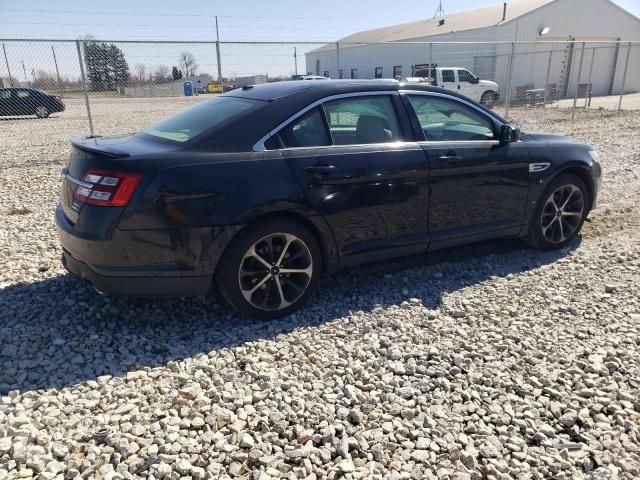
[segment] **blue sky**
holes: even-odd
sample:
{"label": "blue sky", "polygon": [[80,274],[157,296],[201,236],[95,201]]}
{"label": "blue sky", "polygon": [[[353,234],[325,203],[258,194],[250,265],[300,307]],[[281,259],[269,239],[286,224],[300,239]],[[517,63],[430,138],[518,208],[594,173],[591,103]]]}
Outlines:
{"label": "blue sky", "polygon": [[[219,16],[221,41],[262,41],[317,42],[334,41],[357,31],[423,18],[431,18],[437,10],[438,0],[318,0],[199,0],[194,2],[173,0],[110,0],[101,2],[86,0],[0,0],[0,39],[20,38],[75,39],[89,35],[102,40],[159,40],[206,41],[215,40],[215,15]],[[319,45],[297,43],[289,45],[251,45],[227,44],[222,46],[222,65],[224,77],[255,74],[288,75],[295,73],[294,47],[298,54],[298,73],[306,73],[304,53]],[[39,72],[55,73],[54,52],[62,77],[78,78],[80,73],[75,43],[25,42],[3,42],[12,74],[22,82],[29,81]],[[179,66],[180,52],[187,51],[194,55],[198,64],[197,72],[218,75],[215,48],[209,44],[168,45],[150,42],[142,44],[120,43],[133,75],[143,69],[146,77],[164,67]],[[445,14],[474,8],[497,2],[493,0],[442,0]],[[620,5],[640,17],[640,0],[615,0]],[[5,61],[0,56],[0,77],[8,77]]]}
{"label": "blue sky", "polygon": [[[90,34],[97,38],[120,39],[160,39],[207,40],[215,39],[214,15],[219,15],[221,39],[226,40],[335,40],[356,31],[433,16],[439,3],[435,0],[361,0],[357,1],[333,0],[314,1],[296,0],[244,0],[230,1],[200,0],[195,2],[171,0],[111,0],[104,2],[81,0],[31,0],[25,3],[12,0],[0,0],[0,37],[76,38]],[[498,2],[490,0],[442,0],[446,14]],[[620,5],[640,17],[640,0],[614,0]]]}

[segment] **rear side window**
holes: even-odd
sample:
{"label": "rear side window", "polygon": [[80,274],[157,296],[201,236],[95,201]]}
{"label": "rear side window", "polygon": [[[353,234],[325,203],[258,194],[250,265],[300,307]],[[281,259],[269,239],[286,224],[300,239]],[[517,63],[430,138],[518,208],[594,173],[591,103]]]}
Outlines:
{"label": "rear side window", "polygon": [[330,145],[330,140],[326,128],[322,112],[319,107],[316,107],[291,123],[291,124],[280,131],[280,138],[284,148],[306,147],[325,146]]}
{"label": "rear side window", "polygon": [[442,70],[442,79],[443,83],[448,83],[455,82],[455,78],[454,71],[452,70]]}
{"label": "rear side window", "polygon": [[9,99],[11,96],[11,91],[9,90],[0,90],[0,99]]}
{"label": "rear side window", "polygon": [[182,143],[191,139],[203,132],[216,127],[220,127],[241,116],[259,107],[261,102],[251,99],[228,97],[219,97],[202,102],[165,119],[144,130],[143,133],[155,137]]}
{"label": "rear side window", "polygon": [[18,98],[26,98],[30,96],[30,92],[22,90],[18,90],[17,93]]}
{"label": "rear side window", "polygon": [[398,123],[391,97],[379,95],[369,97],[363,96],[331,101],[324,104],[324,108],[327,116],[331,135],[334,145],[345,145],[379,143],[398,141],[400,137]]}

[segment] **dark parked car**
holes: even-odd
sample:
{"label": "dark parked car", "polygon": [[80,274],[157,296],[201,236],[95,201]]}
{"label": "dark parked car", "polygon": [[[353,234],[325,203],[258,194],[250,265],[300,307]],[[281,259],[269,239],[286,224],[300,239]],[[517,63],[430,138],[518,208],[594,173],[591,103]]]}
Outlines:
{"label": "dark parked car", "polygon": [[35,115],[40,118],[47,118],[51,113],[65,111],[65,106],[60,96],[52,95],[40,90],[28,88],[0,88],[0,116],[12,116]]}
{"label": "dark parked car", "polygon": [[203,295],[214,282],[224,298],[244,315],[266,319],[284,316],[299,308],[307,299],[322,274],[347,266],[492,238],[521,237],[533,246],[544,250],[566,246],[579,231],[588,213],[595,205],[601,173],[593,148],[561,136],[520,132],[490,110],[455,93],[423,84],[404,84],[394,81],[329,80],[274,83],[234,90],[176,114],[138,133],[120,137],[74,139],[68,166],[63,171],[62,199],[55,214],[63,249],[63,263],[71,273],[92,283],[98,291],[115,295]]}

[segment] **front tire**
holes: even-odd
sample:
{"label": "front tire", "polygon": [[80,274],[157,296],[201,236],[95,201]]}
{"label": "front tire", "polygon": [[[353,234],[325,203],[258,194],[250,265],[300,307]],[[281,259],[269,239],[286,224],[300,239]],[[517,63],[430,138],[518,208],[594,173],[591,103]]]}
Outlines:
{"label": "front tire", "polygon": [[215,280],[222,297],[243,316],[263,320],[269,320],[287,316],[302,307],[316,287],[322,268],[322,257],[317,241],[311,232],[299,223],[287,219],[271,218],[248,227],[235,238],[224,254],[217,271]]}
{"label": "front tire", "polygon": [[583,181],[577,176],[570,174],[563,174],[554,179],[544,190],[536,206],[530,223],[528,235],[525,240],[528,245],[541,250],[549,250],[562,248],[568,244],[579,234],[588,213],[589,198],[587,189]]}
{"label": "front tire", "polygon": [[489,108],[492,108],[497,103],[498,95],[494,92],[485,92],[482,96],[480,102],[482,104]]}

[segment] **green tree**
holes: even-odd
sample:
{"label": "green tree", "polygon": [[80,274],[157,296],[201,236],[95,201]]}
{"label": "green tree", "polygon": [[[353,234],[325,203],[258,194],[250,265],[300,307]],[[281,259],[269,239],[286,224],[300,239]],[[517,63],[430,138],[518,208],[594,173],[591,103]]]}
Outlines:
{"label": "green tree", "polygon": [[86,72],[92,91],[98,91],[115,90],[130,78],[129,67],[123,52],[117,45],[100,42],[87,40],[83,41],[84,59],[87,72]]}
{"label": "green tree", "polygon": [[172,71],[172,77],[174,81],[181,79],[183,75],[182,76],[182,71],[175,66],[173,66]]}

